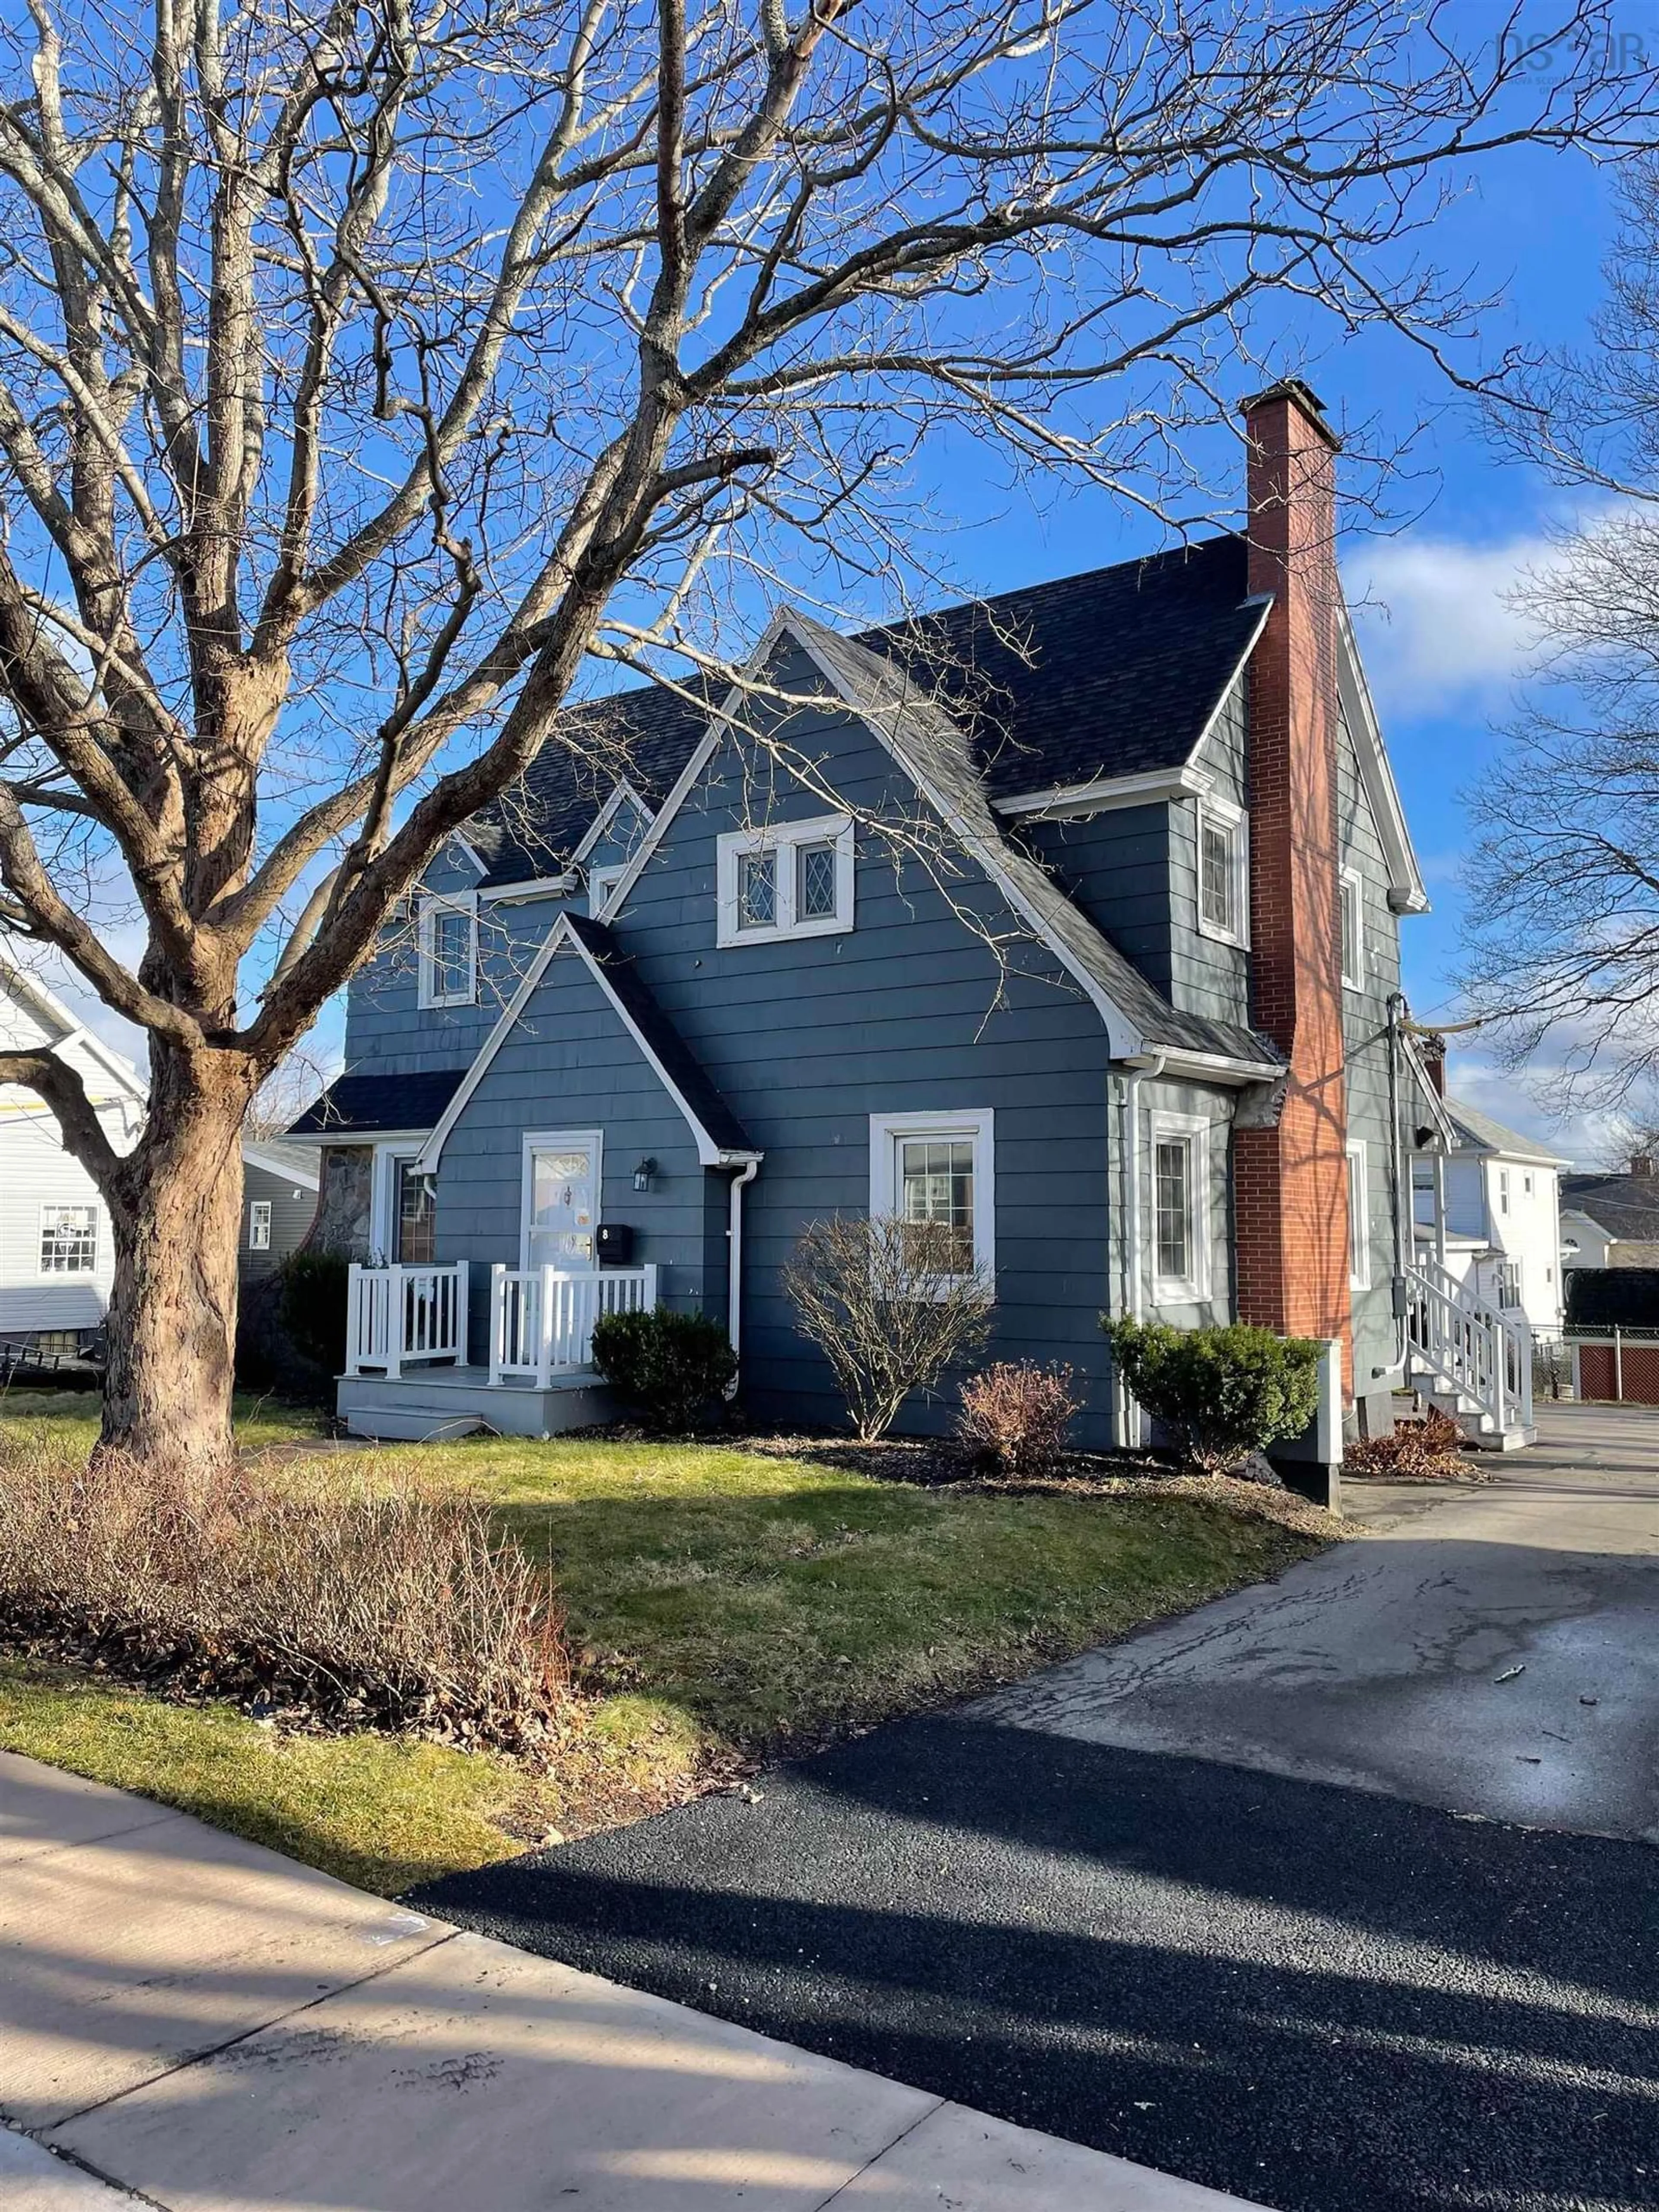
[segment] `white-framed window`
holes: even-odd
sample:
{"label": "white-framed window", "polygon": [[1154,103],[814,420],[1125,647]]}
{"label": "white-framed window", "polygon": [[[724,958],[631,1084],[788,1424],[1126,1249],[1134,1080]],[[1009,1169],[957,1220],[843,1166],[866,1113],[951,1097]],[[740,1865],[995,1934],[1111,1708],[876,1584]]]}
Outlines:
{"label": "white-framed window", "polygon": [[590,867],[587,875],[588,912],[591,917],[601,918],[615,885],[625,871],[628,863],[624,861],[602,866]]}
{"label": "white-framed window", "polygon": [[960,1251],[963,1275],[977,1271],[989,1282],[994,1273],[995,1257],[994,1169],[994,1115],[988,1109],[871,1115],[871,1217],[925,1223],[949,1230]]}
{"label": "white-framed window", "polygon": [[1149,1147],[1153,1304],[1159,1305],[1196,1304],[1209,1298],[1211,1265],[1209,1208],[1210,1124],[1200,1116],[1156,1111],[1150,1117]]}
{"label": "white-framed window", "polygon": [[420,1006],[432,1007],[474,1003],[477,996],[477,914],[476,896],[470,894],[425,896],[419,902],[417,927]]}
{"label": "white-framed window", "polygon": [[723,835],[718,842],[718,944],[723,946],[842,932],[854,927],[854,832],[851,817],[840,815]]}
{"label": "white-framed window", "polygon": [[1349,1139],[1347,1148],[1350,1283],[1352,1289],[1368,1289],[1370,1280],[1370,1194],[1367,1145],[1364,1139]]}
{"label": "white-framed window", "polygon": [[1508,1216],[1510,1210],[1510,1170],[1506,1168],[1500,1168],[1498,1172],[1498,1209],[1501,1216]]}
{"label": "white-framed window", "polygon": [[1509,1258],[1501,1261],[1498,1269],[1498,1296],[1500,1306],[1505,1309],[1519,1309],[1523,1304],[1522,1263],[1519,1259]]}
{"label": "white-framed window", "polygon": [[44,1277],[90,1275],[97,1271],[98,1207],[94,1203],[42,1205],[40,1211],[40,1273]]}
{"label": "white-framed window", "polygon": [[1357,990],[1364,987],[1364,915],[1362,879],[1357,871],[1348,866],[1340,872],[1340,976],[1344,988]]}
{"label": "white-framed window", "polygon": [[249,1202],[248,1248],[251,1251],[266,1251],[270,1249],[272,1218],[272,1200],[256,1199]]}
{"label": "white-framed window", "polygon": [[1248,820],[1243,810],[1228,799],[1206,793],[1197,802],[1198,921],[1201,934],[1242,946],[1248,941],[1249,900],[1248,865]]}
{"label": "white-framed window", "polygon": [[1528,1197],[1534,1195],[1534,1178],[1530,1172],[1523,1175],[1522,1182],[1523,1194]]}

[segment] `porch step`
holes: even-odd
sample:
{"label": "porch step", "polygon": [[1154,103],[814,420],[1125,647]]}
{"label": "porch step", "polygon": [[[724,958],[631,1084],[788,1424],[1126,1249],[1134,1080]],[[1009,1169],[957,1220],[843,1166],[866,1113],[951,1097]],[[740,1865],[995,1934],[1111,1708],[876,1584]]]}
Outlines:
{"label": "porch step", "polygon": [[1420,1382],[1414,1386],[1417,1396],[1455,1420],[1468,1446],[1474,1450],[1504,1452],[1524,1449],[1536,1441],[1536,1427],[1511,1422],[1501,1430],[1467,1397],[1450,1389],[1431,1387]]}
{"label": "porch step", "polygon": [[553,1377],[547,1389],[514,1383],[490,1384],[487,1368],[431,1367],[408,1370],[398,1379],[375,1376],[342,1377],[337,1382],[337,1413],[352,1436],[386,1441],[442,1441],[484,1431],[537,1439],[616,1419],[619,1410],[608,1387],[590,1370]]}

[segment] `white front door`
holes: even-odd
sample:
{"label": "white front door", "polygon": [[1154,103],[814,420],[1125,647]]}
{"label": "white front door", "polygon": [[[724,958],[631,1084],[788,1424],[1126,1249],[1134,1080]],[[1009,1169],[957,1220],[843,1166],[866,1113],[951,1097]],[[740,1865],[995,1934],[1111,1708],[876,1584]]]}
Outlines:
{"label": "white front door", "polygon": [[564,1271],[592,1269],[596,1265],[595,1232],[599,1217],[601,1139],[598,1132],[535,1133],[526,1136],[525,1151],[521,1266],[530,1268],[550,1265]]}

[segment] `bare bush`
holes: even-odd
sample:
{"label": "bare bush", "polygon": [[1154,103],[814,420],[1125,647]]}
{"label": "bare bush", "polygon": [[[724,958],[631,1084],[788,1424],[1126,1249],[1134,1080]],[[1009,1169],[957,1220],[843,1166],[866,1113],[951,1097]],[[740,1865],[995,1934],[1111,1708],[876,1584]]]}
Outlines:
{"label": "bare bush", "polygon": [[1407,1481],[1434,1481],[1467,1475],[1473,1470],[1463,1454],[1464,1437],[1455,1419],[1437,1407],[1431,1407],[1421,1419],[1399,1422],[1389,1435],[1363,1439],[1344,1448],[1344,1473],[1362,1478]]}
{"label": "bare bush", "polygon": [[958,1439],[969,1452],[1010,1474],[1039,1474],[1054,1467],[1066,1451],[1068,1427],[1082,1402],[1073,1391],[1074,1372],[1068,1365],[996,1362],[963,1382],[957,1431]]}
{"label": "bare bush", "polygon": [[0,1447],[0,1638],[35,1652],[83,1659],[176,1693],[234,1697],[311,1725],[382,1728],[513,1750],[532,1749],[553,1727],[568,1680],[550,1579],[516,1545],[495,1541],[483,1505],[454,1494],[319,1470],[163,1468],[105,1455],[84,1468],[40,1441]]}
{"label": "bare bush", "polygon": [[798,1331],[825,1353],[841,1388],[859,1440],[867,1442],[886,1433],[910,1392],[931,1389],[950,1365],[979,1348],[986,1340],[994,1299],[989,1279],[963,1247],[961,1232],[939,1224],[837,1217],[808,1224],[783,1271],[784,1288],[796,1312]]}

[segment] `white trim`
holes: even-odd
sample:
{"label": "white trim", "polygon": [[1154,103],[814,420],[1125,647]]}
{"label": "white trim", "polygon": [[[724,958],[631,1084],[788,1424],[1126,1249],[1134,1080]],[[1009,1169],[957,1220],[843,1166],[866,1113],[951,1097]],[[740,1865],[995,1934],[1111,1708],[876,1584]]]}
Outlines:
{"label": "white trim", "polygon": [[896,1218],[898,1208],[897,1147],[902,1139],[928,1136],[946,1139],[969,1138],[974,1145],[973,1234],[975,1266],[988,1285],[995,1280],[994,1112],[990,1108],[870,1114],[870,1214],[872,1220]]}
{"label": "white trim", "polygon": [[700,1165],[730,1165],[764,1156],[758,1151],[722,1149],[704,1127],[632,1019],[597,962],[572,928],[568,916],[562,915],[554,921],[514,995],[485,1041],[442,1115],[428,1135],[420,1155],[424,1170],[435,1171],[447,1138],[525,1010],[556,953],[567,943],[576,951],[682,1115],[696,1140]]}
{"label": "white trim", "polygon": [[611,897],[625,868],[626,863],[622,862],[587,870],[586,884],[589,917],[599,920],[607,920]]}
{"label": "white trim", "polygon": [[[417,906],[417,1005],[423,1010],[477,1003],[478,945],[477,895],[476,891],[457,894],[422,893]],[[441,993],[436,988],[435,928],[437,915],[445,913],[461,913],[470,924],[466,985],[461,991]]]}
{"label": "white trim", "polygon": [[[854,927],[854,830],[851,816],[840,813],[720,834],[717,841],[717,946],[730,947],[844,933]],[[796,912],[799,849],[805,846],[833,845],[836,860],[835,912],[826,916],[798,921]],[[745,928],[739,925],[738,888],[741,860],[744,856],[769,852],[776,856],[774,923]]]}
{"label": "white trim", "polygon": [[[1154,1307],[1205,1304],[1211,1296],[1212,1263],[1211,1121],[1205,1116],[1155,1108],[1149,1111],[1146,1145],[1148,1171],[1146,1180],[1150,1233],[1147,1245],[1152,1264],[1152,1303]],[[1157,1147],[1165,1142],[1183,1144],[1188,1147],[1190,1269],[1183,1278],[1158,1273]]]}
{"label": "white trim", "polygon": [[533,1154],[538,1151],[589,1148],[592,1157],[593,1216],[592,1273],[599,1273],[597,1234],[603,1211],[603,1131],[596,1129],[580,1130],[528,1130],[522,1132],[520,1258],[520,1271],[528,1271],[532,1266],[530,1243],[533,1188]]}
{"label": "white trim", "polygon": [[1338,690],[1361,777],[1389,872],[1390,902],[1397,913],[1426,913],[1430,903],[1406,822],[1404,810],[1382,736],[1349,611],[1339,599],[1337,611],[1338,637]]}
{"label": "white trim", "polygon": [[1352,892],[1352,941],[1346,927],[1346,900],[1340,900],[1339,954],[1341,984],[1346,990],[1363,991],[1365,980],[1364,882],[1359,870],[1348,864],[1339,870],[1340,893]]}
{"label": "white trim", "polygon": [[273,1223],[273,1200],[256,1198],[249,1200],[246,1249],[251,1252],[267,1252],[270,1250]]}
{"label": "white trim", "polygon": [[[306,1164],[298,1165],[274,1158],[257,1144],[245,1141],[241,1148],[244,1165],[252,1166],[277,1180],[286,1180],[316,1192],[319,1186],[319,1174],[315,1167]],[[305,1138],[292,1140],[303,1143]]]}
{"label": "white trim", "polygon": [[477,895],[481,902],[495,903],[518,902],[564,894],[574,887],[577,879],[574,872],[567,871],[556,876],[529,878],[517,882],[481,889]]}
{"label": "white trim", "polygon": [[[1350,1251],[1350,1290],[1368,1290],[1370,1286],[1370,1179],[1368,1144],[1365,1139],[1350,1138],[1346,1143]],[[1356,1218],[1356,1194],[1358,1200]]]}
{"label": "white trim", "polygon": [[[1249,827],[1247,810],[1228,798],[1212,793],[1199,795],[1195,805],[1195,863],[1196,927],[1200,936],[1247,950],[1249,941]],[[1235,918],[1231,927],[1217,922],[1206,915],[1204,906],[1204,832],[1210,823],[1228,833],[1231,903]]]}
{"label": "white trim", "polygon": [[1043,819],[1081,818],[1100,812],[1170,801],[1207,791],[1212,779],[1190,760],[1172,769],[1159,769],[1103,778],[993,800],[994,811],[1009,817]]}
{"label": "white trim", "polygon": [[450,833],[449,842],[459,846],[463,855],[481,878],[489,872],[489,864],[462,831],[457,830]]}
{"label": "white trim", "polygon": [[625,775],[617,781],[569,859],[573,869],[581,866],[624,805],[632,806],[638,816],[642,830],[650,824],[651,810]]}
{"label": "white trim", "polygon": [[374,1143],[371,1170],[370,1252],[380,1255],[383,1265],[397,1264],[395,1252],[397,1224],[392,1210],[398,1183],[394,1165],[401,1160],[419,1164],[422,1147],[418,1137],[376,1138]]}
{"label": "white trim", "polygon": [[[91,1279],[98,1274],[101,1244],[100,1221],[103,1209],[98,1200],[44,1200],[38,1204],[35,1249],[36,1280],[49,1285]],[[91,1252],[88,1264],[83,1267],[47,1269],[43,1262],[46,1228],[46,1216],[49,1214],[82,1213],[91,1216]]]}

